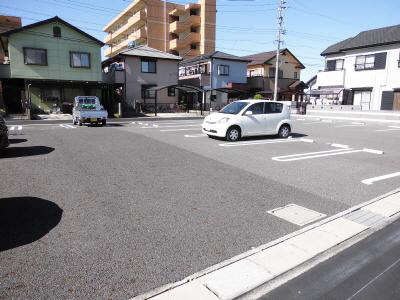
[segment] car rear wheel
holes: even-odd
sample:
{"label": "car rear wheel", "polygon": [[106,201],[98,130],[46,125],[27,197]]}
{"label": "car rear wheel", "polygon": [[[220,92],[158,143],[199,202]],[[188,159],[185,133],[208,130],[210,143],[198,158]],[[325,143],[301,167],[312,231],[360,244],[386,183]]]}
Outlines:
{"label": "car rear wheel", "polygon": [[290,134],[290,130],[291,131],[289,126],[287,125],[282,125],[279,130],[278,135],[281,138],[288,138]]}
{"label": "car rear wheel", "polygon": [[239,140],[241,136],[241,133],[239,128],[235,126],[236,127],[231,127],[227,130],[226,139],[231,142],[234,142]]}

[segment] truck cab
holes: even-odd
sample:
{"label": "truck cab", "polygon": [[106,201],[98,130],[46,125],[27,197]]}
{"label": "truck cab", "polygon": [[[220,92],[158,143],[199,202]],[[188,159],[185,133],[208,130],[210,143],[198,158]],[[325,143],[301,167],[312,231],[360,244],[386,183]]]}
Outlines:
{"label": "truck cab", "polygon": [[85,123],[106,125],[108,114],[104,107],[100,103],[99,99],[95,96],[78,96],[74,98],[73,117],[73,125],[79,124],[80,127]]}

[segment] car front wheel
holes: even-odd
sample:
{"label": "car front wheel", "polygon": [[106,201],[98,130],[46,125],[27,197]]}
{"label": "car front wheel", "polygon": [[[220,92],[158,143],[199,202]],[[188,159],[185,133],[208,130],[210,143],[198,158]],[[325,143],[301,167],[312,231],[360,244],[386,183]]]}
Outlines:
{"label": "car front wheel", "polygon": [[232,127],[227,130],[226,139],[231,142],[234,142],[239,140],[241,136],[241,133],[239,128],[237,127]]}
{"label": "car front wheel", "polygon": [[278,135],[281,138],[288,138],[290,134],[290,127],[287,125],[282,125],[279,130]]}

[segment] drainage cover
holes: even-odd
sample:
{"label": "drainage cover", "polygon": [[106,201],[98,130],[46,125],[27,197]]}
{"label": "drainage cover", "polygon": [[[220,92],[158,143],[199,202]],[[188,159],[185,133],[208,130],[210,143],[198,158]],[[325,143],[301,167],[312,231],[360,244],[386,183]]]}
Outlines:
{"label": "drainage cover", "polygon": [[304,207],[294,204],[288,204],[286,206],[267,211],[268,213],[300,226],[302,226],[320,219],[326,216],[326,215]]}

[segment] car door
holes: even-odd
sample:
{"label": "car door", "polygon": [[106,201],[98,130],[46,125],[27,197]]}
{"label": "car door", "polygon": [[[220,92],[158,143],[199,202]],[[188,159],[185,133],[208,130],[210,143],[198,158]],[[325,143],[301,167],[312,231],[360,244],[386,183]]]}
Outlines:
{"label": "car door", "polygon": [[277,132],[277,127],[282,119],[283,119],[282,113],[283,109],[283,105],[282,103],[274,102],[266,102],[264,107],[265,113],[266,119],[265,117],[266,122],[267,134],[276,134]]}
{"label": "car door", "polygon": [[265,134],[265,126],[264,102],[257,102],[248,107],[241,117],[241,125],[243,132],[244,130],[244,135],[258,135]]}

